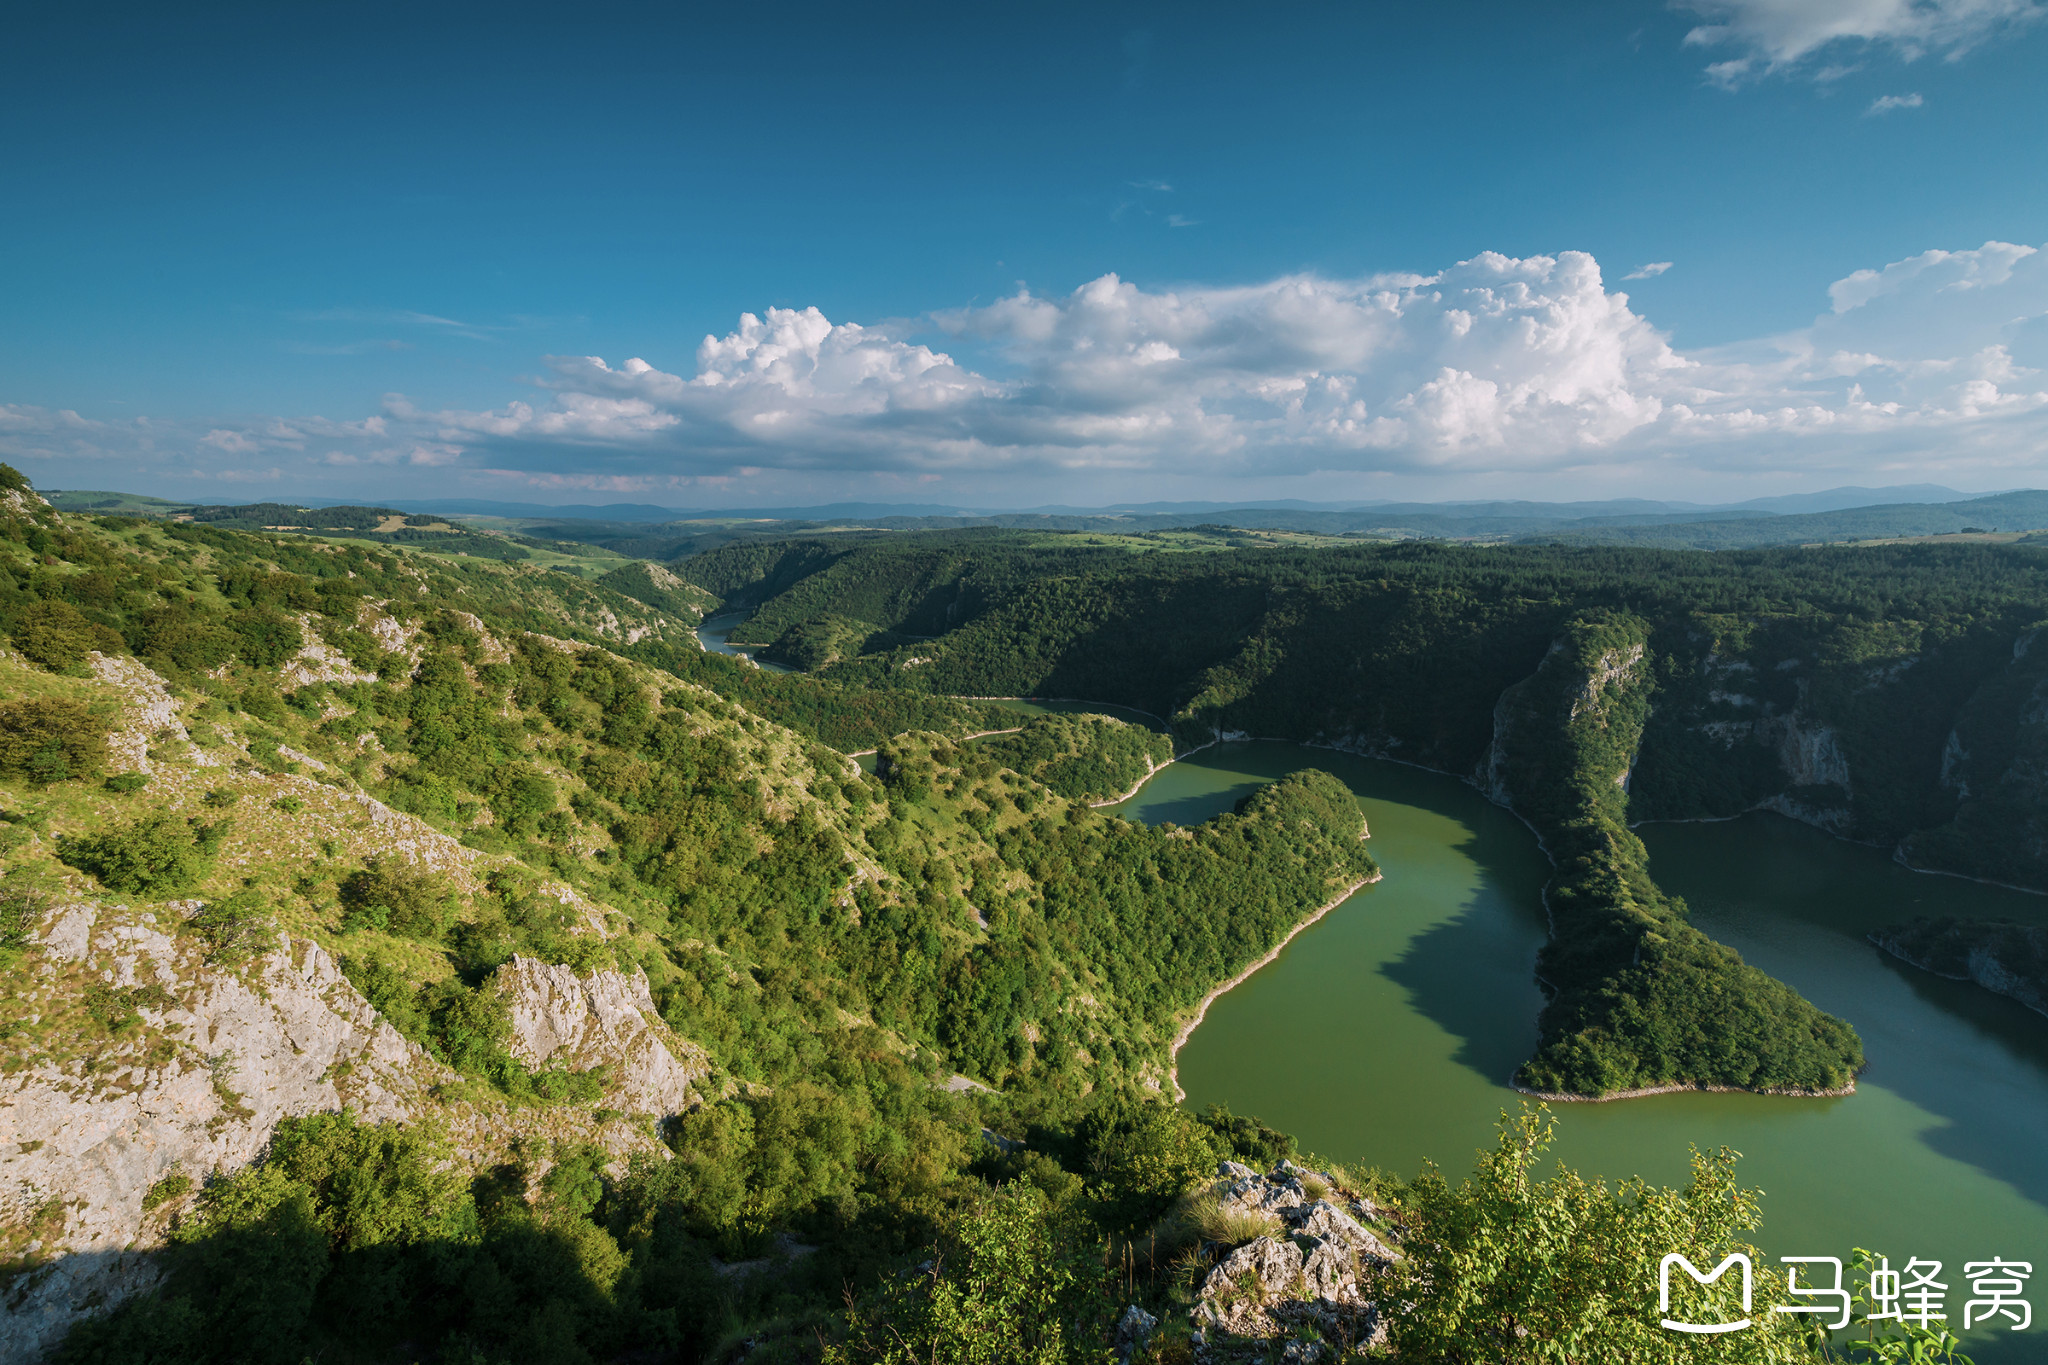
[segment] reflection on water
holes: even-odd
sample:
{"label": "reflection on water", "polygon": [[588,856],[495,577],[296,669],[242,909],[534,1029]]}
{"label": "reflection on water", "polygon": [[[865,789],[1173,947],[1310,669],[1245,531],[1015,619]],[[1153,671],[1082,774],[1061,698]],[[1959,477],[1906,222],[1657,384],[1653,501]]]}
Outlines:
{"label": "reflection on water", "polygon": [[730,632],[746,619],[750,613],[746,611],[736,611],[705,618],[695,632],[700,643],[707,651],[745,659],[768,671],[782,673],[795,671],[784,665],[754,658],[749,649],[756,647],[741,648],[733,646],[729,640]]}
{"label": "reflection on water", "polygon": [[[2048,1263],[2048,1018],[1974,987],[1933,977],[1887,958],[1863,939],[1870,928],[1916,914],[1957,914],[2048,923],[2048,899],[1905,870],[1883,855],[1773,815],[1720,823],[1644,827],[1659,882],[1687,899],[1696,925],[1858,1027],[1870,1062],[1854,1096],[1817,1100],[1696,1092],[1611,1103],[1558,1105],[1560,1157],[1588,1173],[1682,1183],[1690,1144],[1739,1149],[1743,1182],[1766,1190],[1763,1245],[1775,1254],[1847,1255],[1854,1245],[1944,1261],[1959,1292],[1962,1262],[1997,1256]],[[1180,1079],[1195,1107],[1218,1099],[1296,1134],[1311,1150],[1412,1175],[1429,1159],[1460,1175],[1502,1111],[1522,1101],[1504,1082],[1533,1046],[1541,998],[1531,968],[1545,932],[1539,890],[1549,871],[1528,829],[1456,780],[1376,761],[1276,744],[1232,744],[1168,767],[1118,812],[1139,820],[1190,823],[1227,808],[1254,786],[1305,765],[1332,770],[1358,793],[1385,876],[1298,937],[1276,962],[1214,1004],[1180,1056]],[[2048,1337],[2029,1332],[1972,1339],[1980,1365],[2048,1359]]]}

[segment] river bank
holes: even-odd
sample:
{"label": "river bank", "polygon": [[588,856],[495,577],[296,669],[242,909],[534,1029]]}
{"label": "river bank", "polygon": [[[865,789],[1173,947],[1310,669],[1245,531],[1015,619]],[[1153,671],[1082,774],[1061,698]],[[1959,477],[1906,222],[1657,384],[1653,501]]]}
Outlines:
{"label": "river bank", "polygon": [[1223,995],[1243,983],[1263,968],[1273,962],[1296,936],[1319,921],[1366,886],[1381,881],[1383,874],[1376,871],[1370,876],[1356,881],[1295,925],[1282,940],[1267,953],[1234,976],[1211,990],[1198,1005],[1194,1013],[1177,1032],[1170,1049],[1168,1080],[1177,1103],[1187,1099],[1178,1079],[1178,1055],[1195,1030],[1203,1021],[1211,1005]]}

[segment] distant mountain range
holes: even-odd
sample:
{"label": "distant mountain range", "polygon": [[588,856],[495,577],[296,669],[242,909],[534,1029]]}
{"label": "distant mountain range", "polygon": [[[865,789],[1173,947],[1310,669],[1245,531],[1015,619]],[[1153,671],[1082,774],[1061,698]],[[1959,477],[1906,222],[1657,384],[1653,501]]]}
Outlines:
{"label": "distant mountain range", "polygon": [[[522,533],[604,547],[636,558],[671,559],[741,538],[825,529],[871,528],[904,531],[974,528],[1143,532],[1212,525],[1325,535],[1634,545],[1667,548],[1727,549],[1985,531],[2048,531],[2048,492],[2022,490],[1981,496],[1926,484],[1875,488],[1847,487],[1717,505],[1642,499],[1550,503],[1531,501],[1317,503],[1294,500],[1243,503],[1169,502],[991,511],[940,504],[837,503],[803,507],[680,509],[633,503],[558,506],[468,499],[380,499],[379,505],[408,513],[500,519]],[[163,516],[191,509],[193,505],[114,492],[73,490],[48,494],[61,509]],[[310,499],[298,506],[322,508],[357,506],[337,499]]]}
{"label": "distant mountain range", "polygon": [[[684,520],[798,520],[823,522],[883,518],[986,518],[1012,515],[1176,517],[1261,510],[1337,513],[1370,511],[1381,516],[1435,515],[1457,520],[1518,518],[1559,519],[1686,514],[1693,517],[1732,512],[1767,514],[1811,513],[1891,503],[1948,503],[1980,496],[1930,484],[1868,488],[1855,486],[1721,504],[1635,499],[1550,503],[1527,500],[1420,502],[1253,499],[1238,501],[1115,503],[1094,506],[1050,505],[1011,509],[955,504],[910,504],[847,502],[805,506],[687,509],[635,503],[552,505],[467,499],[376,499],[378,504],[409,512],[518,518],[552,518],[663,523]],[[307,506],[341,505],[345,499],[312,499]]]}

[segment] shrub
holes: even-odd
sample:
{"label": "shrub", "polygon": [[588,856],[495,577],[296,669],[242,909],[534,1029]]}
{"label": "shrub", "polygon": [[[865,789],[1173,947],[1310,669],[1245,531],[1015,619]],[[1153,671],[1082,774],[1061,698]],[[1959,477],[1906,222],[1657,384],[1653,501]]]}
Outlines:
{"label": "shrub", "polygon": [[99,770],[106,763],[108,724],[84,704],[56,697],[0,703],[0,773],[23,775],[39,785],[87,776]]}
{"label": "shrub", "polygon": [[1010,1185],[971,1210],[918,1274],[886,1280],[878,1296],[852,1314],[846,1341],[825,1350],[827,1365],[1013,1365],[1062,1365],[1104,1359],[1095,1342],[1107,1335],[1108,1302],[1100,1262],[1091,1239],[1066,1235],[1049,1214],[1043,1194],[1029,1186]]}
{"label": "shrub", "polygon": [[223,808],[234,805],[240,798],[240,794],[234,791],[226,789],[214,789],[207,792],[202,799],[203,803],[210,807]]}
{"label": "shrub", "polygon": [[295,796],[285,796],[277,798],[271,802],[273,809],[286,814],[297,814],[305,808],[305,803],[303,799]]}
{"label": "shrub", "polygon": [[150,778],[146,773],[132,771],[116,774],[107,778],[104,784],[106,790],[122,794],[131,793],[142,789],[149,784]]}
{"label": "shrub", "polygon": [[404,1037],[425,1047],[431,1043],[428,1018],[418,1005],[419,986],[388,958],[374,954],[345,954],[338,960],[344,975],[372,1006]]}
{"label": "shrub", "polygon": [[155,812],[119,829],[100,835],[58,839],[58,854],[66,863],[89,873],[115,892],[149,896],[165,896],[188,890],[209,872],[228,827],[225,820],[209,825],[194,819],[181,820],[166,812]]}
{"label": "shrub", "polygon": [[18,869],[0,881],[0,968],[15,963],[30,941],[39,922],[50,906],[49,896],[22,871]]}
{"label": "shrub", "polygon": [[147,1213],[167,1203],[180,1199],[194,1187],[191,1177],[178,1172],[173,1172],[153,1184],[145,1194],[142,1205],[143,1211]]}
{"label": "shrub", "polygon": [[452,887],[440,875],[419,870],[402,861],[380,857],[344,878],[338,886],[344,913],[344,930],[376,929],[427,941],[438,940],[453,919],[455,897]]}
{"label": "shrub", "polygon": [[202,671],[214,669],[228,661],[239,643],[238,637],[184,602],[173,602],[144,612],[130,623],[128,642],[136,652],[156,663],[181,670]]}
{"label": "shrub", "polygon": [[223,900],[208,902],[185,924],[205,945],[207,961],[213,965],[234,967],[268,950],[274,941],[269,922],[269,908],[252,891],[243,890]]}
{"label": "shrub", "polygon": [[99,643],[93,623],[69,603],[45,600],[30,606],[15,621],[12,634],[15,644],[27,658],[52,672],[79,665]]}
{"label": "shrub", "polygon": [[[1731,1251],[1757,1252],[1738,1238],[1758,1225],[1758,1193],[1735,1184],[1733,1151],[1693,1155],[1691,1183],[1683,1190],[1650,1186],[1637,1178],[1614,1188],[1561,1167],[1548,1180],[1536,1177],[1555,1127],[1546,1110],[1525,1110],[1513,1119],[1503,1114],[1497,1147],[1481,1156],[1474,1176],[1454,1188],[1432,1167],[1414,1182],[1405,1208],[1411,1227],[1386,1292],[1406,1309],[1390,1319],[1395,1351],[1401,1360],[1522,1360],[1534,1358],[1527,1344],[1541,1343],[1545,1359],[1647,1362],[1775,1362],[1808,1359],[1799,1328],[1773,1313],[1758,1313],[1750,1330],[1706,1341],[1664,1331],[1643,1307],[1654,1300],[1662,1256],[1675,1251],[1702,1268],[1716,1265]],[[1710,1286],[1682,1285],[1688,1303],[1673,1301],[1674,1315],[1709,1323],[1742,1317],[1734,1276]]]}
{"label": "shrub", "polygon": [[274,668],[296,655],[305,642],[297,621],[278,613],[269,611],[246,611],[235,614],[228,623],[237,640],[236,652],[244,662],[261,669]]}

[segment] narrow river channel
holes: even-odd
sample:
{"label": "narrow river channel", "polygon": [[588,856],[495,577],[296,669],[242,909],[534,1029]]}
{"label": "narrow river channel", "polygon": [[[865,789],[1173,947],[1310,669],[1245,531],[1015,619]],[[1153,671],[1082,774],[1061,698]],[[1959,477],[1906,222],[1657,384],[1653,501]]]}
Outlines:
{"label": "narrow river channel", "polygon": [[[1968,984],[1945,981],[1892,960],[1863,940],[1868,929],[1916,914],[1954,914],[2048,923],[2048,898],[1904,870],[1880,851],[1849,844],[1776,816],[1642,829],[1659,883],[1689,900],[1695,924],[1858,1028],[1870,1062],[1854,1096],[1819,1100],[1732,1094],[1679,1094],[1610,1103],[1557,1105],[1560,1159],[1589,1174],[1683,1184],[1689,1144],[1739,1149],[1742,1182],[1766,1191],[1761,1246],[1774,1255],[1848,1255],[1854,1246],[1943,1261],[1957,1330],[1967,1292],[1962,1263],[1998,1257],[2030,1261],[2043,1271],[2033,1297],[2048,1315],[2048,1018]],[[1275,962],[1217,1001],[1179,1056],[1179,1076],[1192,1107],[1218,1101],[1293,1133],[1310,1151],[1411,1176],[1432,1159],[1456,1179],[1490,1138],[1500,1112],[1523,1102],[1505,1082],[1533,1045],[1541,997],[1530,972],[1545,931],[1539,891],[1549,869],[1529,829],[1455,778],[1280,742],[1211,747],[1164,770],[1114,813],[1145,822],[1198,823],[1261,784],[1306,766],[1342,777],[1359,797],[1385,877],[1300,935]],[[2048,1321],[2034,1331],[1971,1336],[1979,1365],[2048,1360]]]}

